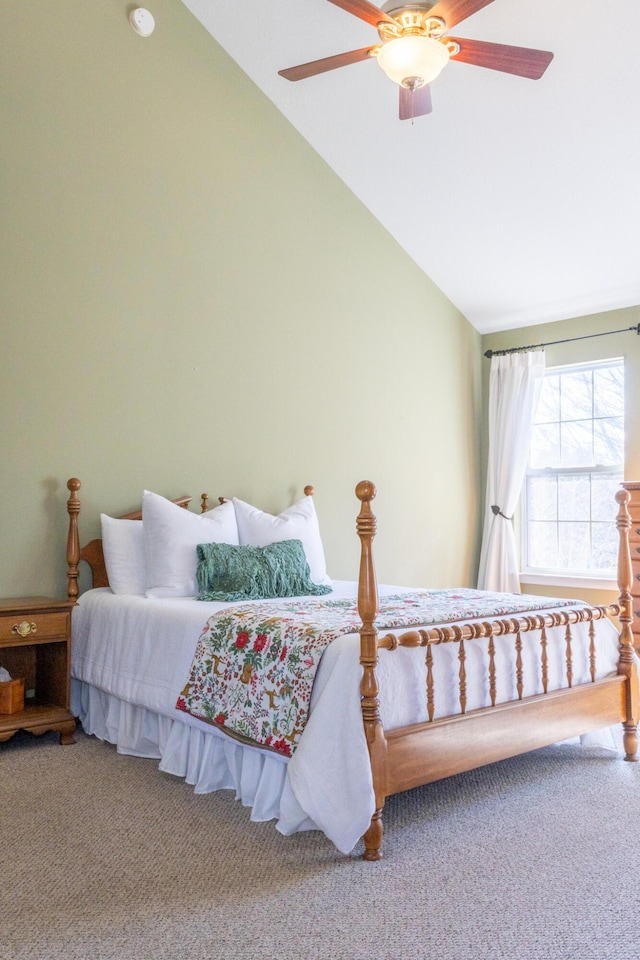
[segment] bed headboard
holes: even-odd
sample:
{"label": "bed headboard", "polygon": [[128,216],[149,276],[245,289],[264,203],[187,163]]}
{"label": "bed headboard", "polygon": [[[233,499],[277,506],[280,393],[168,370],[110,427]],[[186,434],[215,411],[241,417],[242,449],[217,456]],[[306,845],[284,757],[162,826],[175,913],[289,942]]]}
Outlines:
{"label": "bed headboard", "polygon": [[[69,526],[67,544],[67,554],[68,577],[67,597],[75,601],[79,595],[78,581],[80,561],[87,562],[91,572],[91,587],[109,587],[109,582],[103,552],[102,539],[98,538],[92,540],[84,546],[80,546],[78,523],[81,505],[78,493],[81,487],[81,480],[72,477],[67,484],[70,495],[66,505],[69,516]],[[185,495],[171,501],[188,510],[192,496]],[[118,518],[137,521],[142,519],[142,510],[137,510]],[[206,512],[209,508],[209,494],[201,494],[201,512]]]}
{"label": "bed headboard", "polygon": [[[67,545],[68,586],[67,597],[75,602],[79,593],[78,581],[79,573],[79,564],[82,560],[87,563],[91,572],[91,587],[109,587],[109,582],[104,557],[102,539],[98,538],[92,540],[84,546],[80,546],[78,522],[81,506],[81,502],[78,493],[81,487],[81,480],[72,477],[66,484],[70,494],[67,504],[67,511],[69,515],[69,523]],[[188,509],[192,500],[191,496],[186,495],[171,500],[179,506]],[[121,516],[117,519],[132,520],[142,520],[142,513],[141,509]],[[202,493],[201,498],[200,512],[205,514],[210,508],[208,493]],[[304,487],[304,496],[313,496],[314,486],[308,485]],[[228,498],[219,496],[218,501],[223,504]]]}

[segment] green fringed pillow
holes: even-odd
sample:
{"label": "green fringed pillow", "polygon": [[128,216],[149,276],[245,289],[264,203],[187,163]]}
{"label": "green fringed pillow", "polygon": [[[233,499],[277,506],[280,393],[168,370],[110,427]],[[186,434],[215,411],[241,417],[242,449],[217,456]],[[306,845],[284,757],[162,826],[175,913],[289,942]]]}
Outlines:
{"label": "green fringed pillow", "polygon": [[301,540],[291,539],[260,547],[231,545],[222,543],[205,543],[197,546],[197,567],[198,601],[233,601],[314,595],[323,595],[331,592],[331,586],[314,584],[310,578],[310,572]]}

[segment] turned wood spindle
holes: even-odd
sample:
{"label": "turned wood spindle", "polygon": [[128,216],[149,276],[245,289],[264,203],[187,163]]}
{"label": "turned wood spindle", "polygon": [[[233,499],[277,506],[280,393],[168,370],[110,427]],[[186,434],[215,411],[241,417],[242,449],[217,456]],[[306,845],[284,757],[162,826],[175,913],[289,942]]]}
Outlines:
{"label": "turned wood spindle", "polygon": [[76,601],[79,593],[78,582],[79,571],[80,549],[78,527],[78,517],[81,505],[78,495],[82,483],[76,478],[70,478],[67,483],[67,489],[71,492],[67,504],[67,509],[69,517],[69,526],[67,544],[67,560],[68,570],[67,574],[68,580],[67,595],[70,600]]}

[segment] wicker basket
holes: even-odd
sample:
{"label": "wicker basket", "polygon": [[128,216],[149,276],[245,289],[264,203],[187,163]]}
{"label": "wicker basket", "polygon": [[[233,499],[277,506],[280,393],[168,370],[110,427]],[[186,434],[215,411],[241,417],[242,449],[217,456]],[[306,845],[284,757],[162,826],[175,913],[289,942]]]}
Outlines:
{"label": "wicker basket", "polygon": [[0,681],[0,714],[11,714],[19,712],[24,709],[24,700],[25,682],[23,678],[16,678],[8,681]]}

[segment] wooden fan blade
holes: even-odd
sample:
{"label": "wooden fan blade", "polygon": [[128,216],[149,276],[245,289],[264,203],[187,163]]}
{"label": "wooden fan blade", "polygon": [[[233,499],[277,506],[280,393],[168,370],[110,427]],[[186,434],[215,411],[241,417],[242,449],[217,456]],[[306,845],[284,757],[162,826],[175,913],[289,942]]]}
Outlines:
{"label": "wooden fan blade", "polygon": [[[330,0],[328,1],[374,26],[381,22],[397,23],[390,16],[366,0]],[[485,1],[490,3],[490,0]]]}
{"label": "wooden fan blade", "polygon": [[532,79],[539,79],[543,74],[554,56],[552,52],[494,43],[447,37],[460,46],[460,51],[450,59]]}
{"label": "wooden fan blade", "polygon": [[367,47],[296,66],[279,71],[279,75],[291,81],[296,81],[367,59],[377,47]]}
{"label": "wooden fan blade", "polygon": [[493,1],[494,0],[439,0],[429,11],[429,16],[436,16],[441,18],[446,22],[447,30],[466,19]]}
{"label": "wooden fan blade", "polygon": [[432,112],[432,104],[429,84],[425,84],[414,91],[400,85],[399,106],[399,116],[400,120],[412,119],[418,116],[426,115]]}

